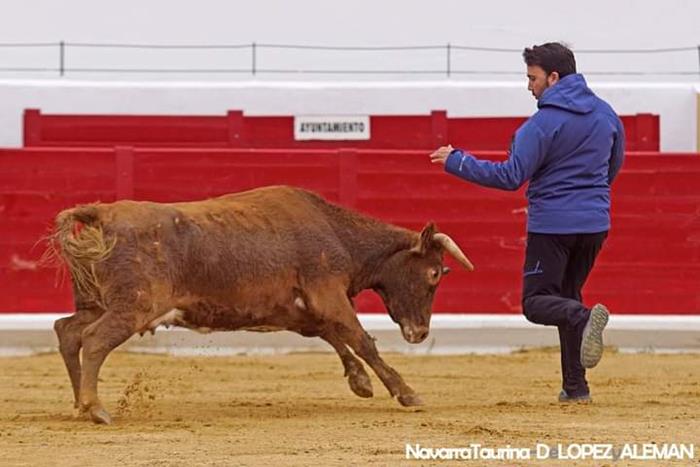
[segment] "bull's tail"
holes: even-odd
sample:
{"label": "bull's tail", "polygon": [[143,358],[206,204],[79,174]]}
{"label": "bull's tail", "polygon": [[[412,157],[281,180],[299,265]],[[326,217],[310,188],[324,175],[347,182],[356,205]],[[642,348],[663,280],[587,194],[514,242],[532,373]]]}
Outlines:
{"label": "bull's tail", "polygon": [[84,297],[92,300],[99,304],[103,295],[102,287],[95,272],[95,265],[109,257],[116,243],[116,237],[109,238],[105,236],[99,216],[97,205],[93,204],[80,206],[62,211],[57,215],[53,232],[48,239],[48,247],[44,257],[46,261],[62,263],[67,267],[71,274],[74,286]]}

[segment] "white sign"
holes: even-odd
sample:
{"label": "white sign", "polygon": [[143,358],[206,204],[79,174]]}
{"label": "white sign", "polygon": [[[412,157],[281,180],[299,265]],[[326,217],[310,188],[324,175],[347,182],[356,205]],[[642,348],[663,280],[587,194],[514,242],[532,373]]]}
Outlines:
{"label": "white sign", "polygon": [[295,140],[370,140],[370,120],[369,116],[295,116],[294,121],[294,132]]}

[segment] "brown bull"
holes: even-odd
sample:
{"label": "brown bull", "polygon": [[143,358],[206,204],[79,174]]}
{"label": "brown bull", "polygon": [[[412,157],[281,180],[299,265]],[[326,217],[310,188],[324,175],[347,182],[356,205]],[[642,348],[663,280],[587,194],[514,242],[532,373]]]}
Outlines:
{"label": "brown bull", "polygon": [[351,390],[360,397],[371,397],[373,393],[369,377],[355,354],[369,364],[390,392],[404,406],[420,405],[421,401],[400,375],[380,358],[373,341],[358,321],[351,298],[364,289],[373,289],[381,296],[393,321],[398,323],[407,342],[421,343],[428,334],[433,296],[444,272],[442,255],[445,250],[471,271],[472,265],[456,244],[430,224],[419,233],[381,222],[329,203],[314,193],[290,187],[269,187],[198,202],[164,204],[128,201],[78,206],[57,215],[53,244],[72,274],[76,311],[74,315],[57,320],[54,327],[74,391],[75,405],[98,423],[112,422],[97,396],[98,373],[108,353],[135,334],[154,330],[159,324],[170,324],[204,332],[231,330],[290,330],[305,336],[319,336],[339,353]]}

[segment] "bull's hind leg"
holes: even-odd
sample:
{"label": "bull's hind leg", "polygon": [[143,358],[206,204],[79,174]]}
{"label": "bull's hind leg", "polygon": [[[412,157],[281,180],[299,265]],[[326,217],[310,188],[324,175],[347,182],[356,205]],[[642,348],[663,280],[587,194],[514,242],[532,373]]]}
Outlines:
{"label": "bull's hind leg", "polygon": [[111,416],[103,407],[98,397],[97,386],[99,371],[107,355],[115,348],[124,342],[135,333],[135,326],[132,319],[127,315],[107,312],[99,319],[85,328],[82,333],[82,357],[81,376],[79,400],[81,409],[87,411],[94,422],[107,424],[111,423]]}
{"label": "bull's hind leg", "polygon": [[356,395],[365,398],[373,397],[373,391],[371,381],[362,364],[352,353],[342,341],[332,334],[321,335],[321,337],[334,347],[342,362],[345,371],[344,375],[348,377],[348,382],[351,389]]}
{"label": "bull's hind leg", "polygon": [[81,308],[79,307],[75,314],[55,321],[54,327],[59,343],[59,350],[62,356],[70,378],[74,395],[74,407],[79,408],[80,376],[81,372],[79,355],[82,341],[81,336],[83,329],[88,325],[98,319],[104,311],[96,307],[92,308]]}

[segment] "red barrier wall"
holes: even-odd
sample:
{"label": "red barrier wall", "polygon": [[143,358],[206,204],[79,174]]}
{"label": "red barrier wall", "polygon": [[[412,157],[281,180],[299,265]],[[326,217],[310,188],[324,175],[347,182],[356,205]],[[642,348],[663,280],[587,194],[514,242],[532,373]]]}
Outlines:
{"label": "red barrier wall", "polygon": [[[244,116],[242,111],[231,111],[225,116],[152,116],[120,115],[46,115],[35,109],[27,109],[24,116],[24,146],[29,147],[46,147],[87,146],[108,147],[122,145],[161,147],[244,148],[340,148],[350,146],[361,149],[431,149],[447,143],[473,151],[482,150],[507,150],[516,129],[525,121],[526,117],[462,118],[448,118],[445,111],[433,111],[429,116],[370,116],[371,140],[364,141],[294,141],[293,116]],[[621,118],[627,132],[627,151],[659,151],[659,115],[638,114]]]}
{"label": "red barrier wall", "polygon": [[[425,151],[369,150],[228,150],[123,148],[112,149],[40,148],[0,150],[0,312],[53,312],[73,309],[67,281],[55,288],[56,270],[37,267],[44,246],[36,245],[60,210],[80,203],[128,198],[166,202],[197,199],[272,184],[291,184],[315,190],[329,199],[390,222],[417,229],[432,219],[464,248],[478,269],[473,274],[461,270],[450,260],[454,272],[444,280],[435,302],[436,312],[510,313],[519,311],[521,265],[523,257],[525,232],[524,193],[490,190],[465,183],[429,163]],[[587,302],[603,301],[617,313],[700,313],[700,157],[670,154],[629,156],[615,187],[613,199],[613,231],[585,291]],[[361,296],[359,306],[362,311],[378,311],[382,309],[373,294]],[[504,152],[480,154],[495,159],[505,158]]]}

